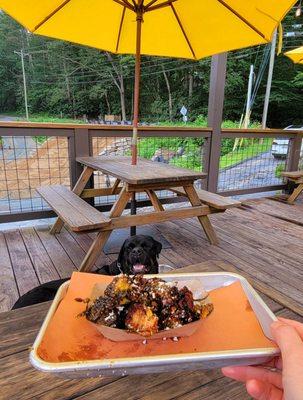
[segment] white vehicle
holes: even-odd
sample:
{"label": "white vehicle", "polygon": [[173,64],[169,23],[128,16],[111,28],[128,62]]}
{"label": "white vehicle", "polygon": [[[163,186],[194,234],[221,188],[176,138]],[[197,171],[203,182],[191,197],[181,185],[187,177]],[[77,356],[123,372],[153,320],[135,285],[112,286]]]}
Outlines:
{"label": "white vehicle", "polygon": [[[271,152],[274,158],[278,159],[287,157],[288,147],[289,140],[287,139],[274,139],[273,143],[272,144]],[[303,130],[303,125],[291,125],[285,128],[283,129],[285,130]],[[303,144],[302,142],[301,153],[301,157],[303,154]]]}

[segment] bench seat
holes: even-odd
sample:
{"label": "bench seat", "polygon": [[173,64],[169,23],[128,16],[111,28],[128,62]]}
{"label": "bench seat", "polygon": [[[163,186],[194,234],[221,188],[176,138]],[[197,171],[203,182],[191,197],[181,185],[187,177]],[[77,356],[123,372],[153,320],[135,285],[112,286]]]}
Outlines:
{"label": "bench seat", "polygon": [[37,191],[41,196],[50,206],[65,223],[69,226],[72,231],[81,232],[99,229],[104,227],[110,224],[110,219],[90,205],[66,187],[62,185],[53,185],[51,186],[45,186],[37,188]]}
{"label": "bench seat", "polygon": [[281,176],[284,177],[288,178],[288,179],[296,181],[299,180],[303,180],[303,171],[292,171],[288,172],[281,172]]}
{"label": "bench seat", "polygon": [[[225,197],[221,195],[204,190],[200,189],[196,189],[196,191],[198,195],[201,202],[209,206],[210,207],[220,210],[225,210],[227,209],[241,206],[241,202],[233,199],[229,197]],[[185,196],[187,195],[182,187],[178,187],[173,189],[174,192],[180,195]]]}

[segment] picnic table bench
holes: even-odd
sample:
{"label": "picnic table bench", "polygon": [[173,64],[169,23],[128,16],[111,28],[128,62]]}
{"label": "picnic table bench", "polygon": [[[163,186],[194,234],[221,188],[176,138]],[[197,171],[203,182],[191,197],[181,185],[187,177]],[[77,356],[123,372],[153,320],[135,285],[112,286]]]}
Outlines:
{"label": "picnic table bench", "polygon": [[286,178],[297,186],[291,194],[287,199],[288,204],[293,204],[303,190],[303,171],[292,171],[290,172],[283,172],[282,171],[281,176]]}
{"label": "picnic table bench", "polygon": [[[206,174],[146,160],[139,160],[136,166],[131,165],[130,157],[84,157],[76,160],[84,166],[82,174],[72,191],[65,187],[60,185],[45,186],[37,189],[39,193],[57,214],[58,218],[52,228],[50,233],[59,233],[65,222],[74,232],[98,231],[97,235],[91,247],[85,257],[80,268],[81,271],[90,271],[113,230],[128,227],[162,222],[170,220],[197,217],[207,237],[211,244],[217,244],[218,240],[214,229],[209,219],[209,215],[216,212],[223,212],[232,207],[239,207],[241,202],[202,190],[197,190],[194,185],[195,180],[205,178]],[[155,211],[137,215],[121,215],[131,198],[141,192],[145,192],[149,198]],[[156,190],[170,190],[187,198],[192,206],[165,210],[157,195]],[[113,205],[108,217],[86,202],[85,198],[109,195],[118,195],[117,199]],[[114,185],[109,188],[84,189],[95,170],[116,178]]]}

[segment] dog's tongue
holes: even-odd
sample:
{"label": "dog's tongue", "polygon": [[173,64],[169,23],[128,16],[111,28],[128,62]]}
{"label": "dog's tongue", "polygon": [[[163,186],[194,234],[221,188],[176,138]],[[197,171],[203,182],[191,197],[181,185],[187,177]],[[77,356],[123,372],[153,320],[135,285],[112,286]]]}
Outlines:
{"label": "dog's tongue", "polygon": [[133,264],[133,269],[135,273],[143,273],[145,270],[145,265],[141,264],[135,264],[134,266]]}

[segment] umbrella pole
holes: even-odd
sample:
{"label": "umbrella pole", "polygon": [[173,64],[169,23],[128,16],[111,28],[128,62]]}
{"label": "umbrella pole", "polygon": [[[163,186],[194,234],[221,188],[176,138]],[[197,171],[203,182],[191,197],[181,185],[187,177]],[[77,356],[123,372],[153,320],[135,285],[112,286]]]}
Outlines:
{"label": "umbrella pole", "polygon": [[142,12],[138,11],[137,14],[137,20],[136,18],[137,24],[136,44],[135,73],[134,98],[134,108],[133,125],[132,150],[132,165],[137,165],[137,153],[138,131],[139,108],[140,86],[140,81],[141,59],[141,35],[142,21],[143,15],[142,17]]}
{"label": "umbrella pole", "polygon": [[[134,103],[133,132],[132,143],[131,147],[132,159],[132,165],[137,165],[137,153],[138,131],[139,108],[140,88],[140,81],[141,59],[141,39],[142,17],[142,13],[137,11],[137,24],[136,47],[135,75],[134,98]],[[134,191],[131,200],[131,215],[136,215],[136,195]],[[136,226],[131,226],[130,230],[131,237],[132,236],[136,235]]]}

